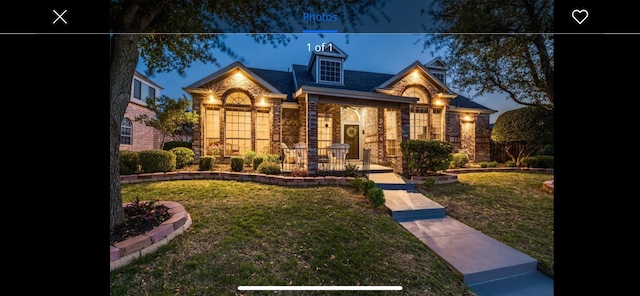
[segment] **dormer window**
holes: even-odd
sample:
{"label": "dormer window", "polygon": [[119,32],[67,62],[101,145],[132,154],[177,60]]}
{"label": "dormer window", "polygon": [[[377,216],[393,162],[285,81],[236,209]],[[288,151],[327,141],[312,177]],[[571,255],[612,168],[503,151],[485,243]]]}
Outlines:
{"label": "dormer window", "polygon": [[342,62],[339,60],[330,59],[326,59],[320,58],[319,61],[319,66],[318,72],[319,70],[318,80],[319,82],[340,83],[340,85],[343,81],[342,76],[343,71],[342,66]]}
{"label": "dormer window", "polygon": [[434,73],[434,76],[441,82],[446,85],[445,78],[445,77],[444,73]]}

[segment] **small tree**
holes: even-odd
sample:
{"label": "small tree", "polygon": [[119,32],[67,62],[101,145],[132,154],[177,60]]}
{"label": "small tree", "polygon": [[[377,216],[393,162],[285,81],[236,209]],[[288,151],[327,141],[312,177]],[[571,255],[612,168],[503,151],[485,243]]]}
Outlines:
{"label": "small tree", "polygon": [[504,148],[507,155],[514,161],[516,166],[519,166],[522,159],[534,153],[546,145],[553,143],[554,127],[553,115],[549,115],[540,109],[530,106],[522,108],[506,111],[497,118],[491,133],[491,139],[495,142],[501,144]]}
{"label": "small tree", "polygon": [[159,148],[162,149],[167,136],[175,138],[183,134],[185,130],[189,130],[197,123],[198,115],[191,111],[191,101],[185,97],[176,100],[164,95],[158,98],[147,98],[146,102],[149,109],[155,112],[155,117],[150,117],[145,114],[136,117],[135,121],[144,123],[145,125],[153,127],[160,131],[163,137]]}

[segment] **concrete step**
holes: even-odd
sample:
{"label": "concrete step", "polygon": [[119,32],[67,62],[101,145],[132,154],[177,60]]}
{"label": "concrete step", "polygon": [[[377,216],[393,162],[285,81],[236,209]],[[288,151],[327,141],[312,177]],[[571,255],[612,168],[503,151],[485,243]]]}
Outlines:
{"label": "concrete step", "polygon": [[550,296],[554,295],[554,280],[540,272],[534,272],[484,283],[468,286],[477,296]]}
{"label": "concrete step", "polygon": [[425,219],[438,218],[443,218],[445,215],[446,209],[441,205],[429,199],[420,193],[413,192],[409,192],[402,190],[383,190],[385,198],[385,206],[391,210],[392,216],[396,221],[400,222]]}
{"label": "concrete step", "polygon": [[502,243],[446,215],[444,218],[398,222],[405,228],[441,257],[453,270],[461,275],[464,283],[470,286],[537,272],[537,260]]}

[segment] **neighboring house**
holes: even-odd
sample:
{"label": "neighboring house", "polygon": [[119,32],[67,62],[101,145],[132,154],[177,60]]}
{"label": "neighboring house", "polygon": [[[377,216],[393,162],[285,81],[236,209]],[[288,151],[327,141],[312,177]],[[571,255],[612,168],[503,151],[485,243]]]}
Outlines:
{"label": "neighboring house", "polygon": [[125,112],[121,127],[121,133],[120,150],[138,151],[145,150],[160,149],[160,145],[162,140],[161,134],[157,129],[145,125],[144,123],[135,121],[135,117],[145,114],[151,117],[155,116],[154,112],[148,108],[145,101],[147,97],[156,98],[160,96],[160,92],[163,88],[158,85],[141,73],[136,70],[133,79],[130,101]]}
{"label": "neighboring house", "polygon": [[472,161],[488,161],[490,156],[489,115],[498,111],[487,108],[453,92],[445,85],[446,65],[437,58],[425,64],[416,61],[394,75],[344,69],[347,54],[334,44],[331,52],[313,52],[307,65],[292,65],[289,71],[248,68],[240,62],[235,62],[184,88],[192,97],[194,111],[200,115],[200,121],[194,129],[193,148],[197,157],[208,155],[208,146],[224,145],[224,157],[240,155],[249,150],[259,152],[280,154],[282,142],[289,148],[300,142],[306,143],[306,167],[311,175],[319,170],[318,161],[325,156],[330,143],[346,143],[351,145],[346,159],[363,159],[363,148],[370,149],[371,163],[394,164],[396,172],[402,173],[408,171],[408,164],[401,162],[400,142],[411,139],[433,139],[452,142],[456,151],[466,152]]}

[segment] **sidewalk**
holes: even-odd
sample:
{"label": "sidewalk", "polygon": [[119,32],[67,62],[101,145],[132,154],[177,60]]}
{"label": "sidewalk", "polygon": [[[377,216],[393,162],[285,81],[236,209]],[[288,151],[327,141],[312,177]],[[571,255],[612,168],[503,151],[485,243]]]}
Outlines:
{"label": "sidewalk", "polygon": [[502,243],[446,215],[446,209],[439,204],[429,199],[417,191],[415,186],[397,174],[387,172],[369,174],[369,178],[375,182],[377,187],[382,188],[386,200],[385,205],[391,210],[393,218],[401,225],[441,257],[453,270],[461,275],[465,284],[475,293],[480,296],[554,296],[554,280],[537,270],[537,260]]}

